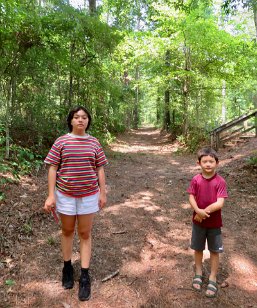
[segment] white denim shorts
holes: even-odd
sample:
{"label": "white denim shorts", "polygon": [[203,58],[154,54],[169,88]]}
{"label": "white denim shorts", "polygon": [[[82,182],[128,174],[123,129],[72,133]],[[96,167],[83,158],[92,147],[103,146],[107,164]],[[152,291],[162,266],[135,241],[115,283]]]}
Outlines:
{"label": "white denim shorts", "polygon": [[63,214],[68,215],[77,215],[90,214],[95,213],[99,211],[99,207],[98,203],[99,197],[99,192],[93,195],[88,196],[79,198],[71,197],[64,194],[57,190],[55,191],[56,201],[56,211]]}

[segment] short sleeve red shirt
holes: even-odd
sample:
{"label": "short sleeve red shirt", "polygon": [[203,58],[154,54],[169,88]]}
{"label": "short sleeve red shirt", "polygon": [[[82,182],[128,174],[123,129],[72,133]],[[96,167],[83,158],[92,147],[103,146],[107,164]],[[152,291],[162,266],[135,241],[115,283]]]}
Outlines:
{"label": "short sleeve red shirt", "polygon": [[83,197],[92,195],[98,192],[98,178],[96,168],[107,165],[107,160],[103,150],[99,142],[95,137],[88,135],[85,137],[76,136],[71,134],[66,134],[66,135],[59,137],[54,143],[47,156],[44,161],[47,164],[58,166],[56,182],[56,188],[63,193],[73,197]]}
{"label": "short sleeve red shirt", "polygon": [[[188,193],[194,195],[197,204],[200,209],[204,209],[211,204],[217,201],[218,198],[227,198],[228,196],[227,192],[226,183],[224,179],[220,175],[216,174],[210,179],[203,178],[202,174],[198,174],[194,176],[187,190]],[[211,213],[210,217],[202,221],[202,223],[193,220],[193,222],[207,228],[217,228],[222,226],[222,221],[221,210]],[[194,211],[193,216],[194,217],[196,213]]]}

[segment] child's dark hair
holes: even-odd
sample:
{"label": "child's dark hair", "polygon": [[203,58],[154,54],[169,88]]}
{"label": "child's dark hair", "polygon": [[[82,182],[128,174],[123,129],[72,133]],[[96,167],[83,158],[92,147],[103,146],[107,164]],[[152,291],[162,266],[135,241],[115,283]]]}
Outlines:
{"label": "child's dark hair", "polygon": [[70,110],[70,111],[67,117],[67,122],[70,133],[71,132],[73,128],[71,124],[71,122],[74,116],[74,114],[81,110],[82,110],[87,114],[88,118],[88,124],[86,130],[86,132],[89,128],[91,123],[91,116],[89,112],[85,107],[81,106],[77,106]]}
{"label": "child's dark hair", "polygon": [[206,148],[202,148],[202,149],[198,151],[197,155],[198,157],[198,161],[200,162],[202,158],[202,157],[206,156],[210,156],[214,158],[216,161],[217,162],[219,161],[217,153],[214,149],[207,147]]}

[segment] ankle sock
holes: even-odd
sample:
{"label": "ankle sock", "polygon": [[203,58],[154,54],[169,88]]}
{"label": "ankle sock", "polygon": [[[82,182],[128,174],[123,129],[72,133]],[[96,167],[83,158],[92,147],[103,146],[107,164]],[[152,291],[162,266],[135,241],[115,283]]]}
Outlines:
{"label": "ankle sock", "polygon": [[81,275],[85,276],[86,274],[86,276],[89,275],[89,268],[81,268]]}
{"label": "ankle sock", "polygon": [[71,260],[67,261],[64,261],[64,268],[68,268],[72,267]]}

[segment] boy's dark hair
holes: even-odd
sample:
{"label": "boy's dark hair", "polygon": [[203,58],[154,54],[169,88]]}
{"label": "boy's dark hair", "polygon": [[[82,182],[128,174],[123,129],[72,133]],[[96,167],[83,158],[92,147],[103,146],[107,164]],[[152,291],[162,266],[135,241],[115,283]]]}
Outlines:
{"label": "boy's dark hair", "polygon": [[205,147],[207,148],[202,148],[202,149],[198,151],[197,155],[198,157],[198,161],[200,162],[202,158],[202,157],[206,156],[210,156],[213,157],[216,161],[217,163],[219,160],[218,155],[216,151],[213,149],[209,147]]}
{"label": "boy's dark hair", "polygon": [[77,106],[70,110],[70,111],[67,117],[67,122],[70,133],[72,131],[72,127],[71,122],[74,116],[74,114],[81,110],[82,110],[87,114],[88,118],[88,124],[86,128],[86,132],[89,128],[91,123],[91,116],[89,112],[85,107],[81,106]]}

